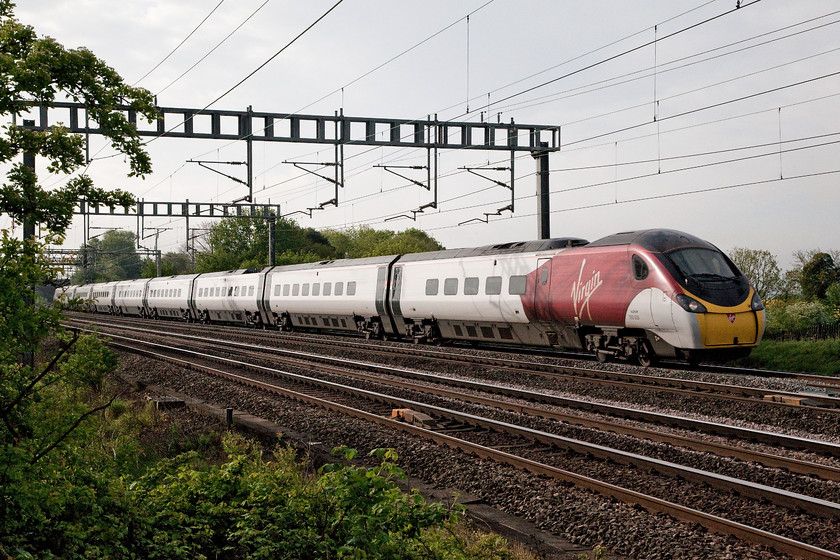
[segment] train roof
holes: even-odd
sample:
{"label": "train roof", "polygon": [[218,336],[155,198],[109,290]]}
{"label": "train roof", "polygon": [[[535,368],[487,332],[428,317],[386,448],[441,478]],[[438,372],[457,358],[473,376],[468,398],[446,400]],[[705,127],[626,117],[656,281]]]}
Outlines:
{"label": "train roof", "polygon": [[391,264],[399,255],[382,256],[350,259],[341,259],[329,260],[307,263],[303,263],[271,267],[267,267],[262,271],[266,272],[271,270],[279,272],[284,271],[324,269],[335,267],[358,266],[383,265]]}
{"label": "train roof", "polygon": [[667,229],[647,229],[617,233],[589,243],[586,247],[602,247],[635,244],[652,251],[665,252],[682,247],[690,246],[717,249],[714,245],[695,236],[680,231]]}
{"label": "train roof", "polygon": [[540,240],[516,242],[489,245],[473,248],[463,248],[421,253],[416,253],[404,255],[400,258],[400,262],[406,262],[455,258],[462,258],[506,254],[531,253],[566,248],[584,246],[589,241],[578,238],[565,237]]}

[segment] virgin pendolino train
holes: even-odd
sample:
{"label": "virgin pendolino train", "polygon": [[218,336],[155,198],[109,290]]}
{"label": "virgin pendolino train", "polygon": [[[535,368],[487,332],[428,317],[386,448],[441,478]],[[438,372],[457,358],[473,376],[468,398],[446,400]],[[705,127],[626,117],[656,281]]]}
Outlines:
{"label": "virgin pendolino train", "polygon": [[589,350],[602,362],[614,358],[635,360],[646,367],[662,356],[693,361],[730,359],[747,355],[762,339],[765,323],[763,303],[746,278],[718,247],[691,235],[673,230],[655,229],[618,233],[590,243],[574,237],[403,255],[327,261],[305,264],[73,286],[56,296],[80,300],[88,311],[210,323],[215,322],[316,331],[360,331],[368,337],[409,339],[418,342],[475,341]]}

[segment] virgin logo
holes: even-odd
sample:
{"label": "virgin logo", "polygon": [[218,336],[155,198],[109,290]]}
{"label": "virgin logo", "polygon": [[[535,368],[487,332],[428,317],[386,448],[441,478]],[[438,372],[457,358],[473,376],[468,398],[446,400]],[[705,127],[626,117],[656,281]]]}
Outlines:
{"label": "virgin logo", "polygon": [[600,278],[600,271],[594,271],[591,277],[584,283],[583,276],[586,260],[585,258],[582,262],[578,280],[572,284],[572,290],[571,295],[573,302],[576,316],[580,316],[585,308],[590,320],[591,320],[590,299],[597,289],[601,286],[603,282]]}
{"label": "virgin logo", "polygon": [[727,317],[730,323],[734,324],[734,323],[736,319],[736,315],[728,312]]}

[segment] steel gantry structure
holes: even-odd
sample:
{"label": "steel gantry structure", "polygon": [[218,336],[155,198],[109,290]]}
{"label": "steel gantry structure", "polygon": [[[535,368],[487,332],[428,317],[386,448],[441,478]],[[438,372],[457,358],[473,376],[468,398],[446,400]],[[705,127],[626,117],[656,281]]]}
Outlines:
{"label": "steel gantry structure", "polygon": [[[341,110],[332,115],[256,112],[250,107],[244,111],[164,107],[158,107],[159,118],[151,124],[138,120],[136,112],[128,106],[121,106],[116,109],[122,111],[141,136],[155,137],[243,141],[246,145],[246,180],[233,179],[246,185],[249,193],[230,204],[244,202],[263,208],[270,205],[254,205],[252,142],[308,143],[334,146],[336,161],[325,163],[285,161],[289,164],[334,183],[334,196],[314,207],[292,212],[308,214],[326,207],[339,205],[339,189],[344,186],[344,147],[349,146],[416,148],[427,150],[427,165],[416,167],[427,171],[426,183],[410,180],[433,193],[432,201],[413,211],[413,217],[427,208],[437,208],[437,151],[441,149],[491,150],[510,153],[510,167],[488,169],[510,171],[509,185],[475,172],[483,168],[464,169],[510,189],[511,203],[495,212],[485,213],[484,222],[491,216],[514,210],[514,158],[517,153],[528,152],[537,160],[538,235],[541,239],[550,237],[548,197],[549,187],[548,154],[561,148],[560,126],[510,123],[444,121],[429,116],[425,119],[403,119],[345,116]],[[35,111],[38,119],[23,127],[43,130],[61,121],[69,132],[86,135],[103,133],[96,123],[90,123],[84,103],[57,102],[49,106],[38,106]],[[138,216],[147,215],[144,204],[166,205],[170,209],[187,208],[194,203],[177,202],[140,203],[134,211]],[[334,168],[331,177],[312,170],[313,166]],[[81,207],[76,213],[90,215],[92,208]],[[205,203],[205,210],[221,205]],[[166,215],[197,215],[188,213]]]}

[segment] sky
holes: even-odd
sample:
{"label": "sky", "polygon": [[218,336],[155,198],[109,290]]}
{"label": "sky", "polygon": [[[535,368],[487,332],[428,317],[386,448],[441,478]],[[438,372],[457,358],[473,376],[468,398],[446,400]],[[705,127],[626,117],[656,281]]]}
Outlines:
{"label": "sky", "polygon": [[[673,228],[705,238],[726,251],[738,246],[771,251],[784,269],[792,267],[794,250],[840,249],[840,5],[835,1],[741,0],[669,0],[576,2],[568,0],[402,0],[310,0],[306,2],[282,0],[20,0],[16,18],[70,48],[86,46],[132,84],[151,90],[162,107],[204,108],[275,55],[262,69],[210,106],[214,109],[256,111],[386,118],[508,122],[561,126],[561,149],[549,155],[551,236],[593,239],[632,229]],[[515,212],[473,221],[510,203],[509,183],[510,171],[487,171],[488,180],[466,171],[465,167],[510,167],[510,152],[439,150],[437,210],[427,209],[414,221],[404,217],[433,199],[431,192],[382,169],[382,165],[426,166],[426,149],[345,147],[344,182],[337,205],[309,215],[298,213],[333,197],[333,185],[284,161],[335,162],[332,146],[253,142],[255,202],[277,204],[306,228],[422,229],[449,248],[537,239],[536,163],[528,152],[517,153],[514,165]],[[245,161],[245,142],[158,138],[147,145],[155,171],[144,178],[127,178],[128,167],[102,137],[91,136],[89,174],[98,186],[124,189],[148,201],[230,202],[247,194],[244,186],[186,160]],[[160,228],[159,248],[165,252],[183,249],[187,235],[184,219],[149,218],[145,228]],[[112,228],[137,229],[135,218],[94,217],[90,236]],[[71,249],[83,243],[82,220],[77,217],[64,245]],[[51,175],[36,161],[42,183],[54,189],[68,178]],[[219,166],[222,171],[244,179],[244,166]],[[426,170],[402,170],[407,177],[424,182]],[[146,229],[141,243],[150,248],[155,240]],[[334,168],[310,168],[328,176]],[[9,218],[0,216],[0,227],[10,227]],[[190,228],[209,223],[192,218]]]}

